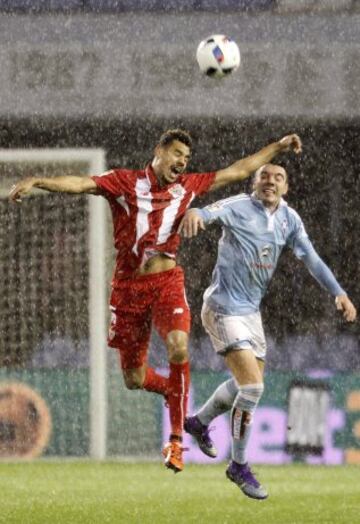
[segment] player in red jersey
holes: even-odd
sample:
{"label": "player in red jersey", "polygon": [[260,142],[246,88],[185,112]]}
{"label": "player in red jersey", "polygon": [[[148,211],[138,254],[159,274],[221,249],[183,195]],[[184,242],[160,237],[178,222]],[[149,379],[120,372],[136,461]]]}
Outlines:
{"label": "player in red jersey", "polygon": [[[182,217],[193,199],[201,194],[244,179],[279,153],[292,150],[299,154],[301,150],[301,141],[297,135],[290,135],[265,147],[255,154],[240,160],[228,167],[214,172],[184,174],[190,158],[192,144],[190,135],[185,131],[177,129],[165,131],[155,148],[153,159],[144,170],[115,169],[98,176],[85,177],[67,176],[48,178],[26,178],[12,187],[9,198],[18,202],[35,187],[50,191],[72,193],[87,193],[101,195],[107,199],[112,211],[114,230],[114,240],[117,256],[110,301],[110,307],[112,315],[108,339],[109,345],[118,349],[125,383],[128,389],[143,389],[163,395],[169,407],[171,435],[163,450],[166,466],[177,472],[183,470],[182,443],[183,422],[186,412],[190,375],[187,349],[190,326],[190,313],[185,294],[183,273],[175,258],[180,239],[177,231]],[[168,378],[163,377],[147,365],[147,354],[152,324],[166,343],[170,370]]]}

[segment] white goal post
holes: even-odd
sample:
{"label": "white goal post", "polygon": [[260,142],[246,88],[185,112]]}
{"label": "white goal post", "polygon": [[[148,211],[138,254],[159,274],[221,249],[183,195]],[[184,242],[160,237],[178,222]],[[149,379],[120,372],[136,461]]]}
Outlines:
{"label": "white goal post", "polygon": [[[106,457],[107,399],[106,376],[106,351],[107,311],[105,254],[106,238],[106,204],[104,199],[94,196],[88,196],[89,224],[88,228],[89,264],[89,333],[90,355],[90,425],[89,452],[91,457],[95,459],[102,459]],[[105,152],[101,149],[74,148],[54,149],[43,148],[45,149],[0,149],[0,163],[18,165],[56,165],[58,169],[65,165],[69,169],[72,164],[86,164],[82,174],[99,174],[106,170],[105,159]],[[8,191],[15,180],[10,178],[0,181],[0,198],[7,198]],[[39,189],[36,193],[42,193]]]}

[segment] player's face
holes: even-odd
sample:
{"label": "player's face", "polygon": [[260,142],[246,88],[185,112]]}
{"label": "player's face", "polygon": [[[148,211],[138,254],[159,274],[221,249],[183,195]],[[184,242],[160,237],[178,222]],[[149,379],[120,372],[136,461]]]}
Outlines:
{"label": "player's face", "polygon": [[155,156],[152,165],[156,175],[162,183],[167,184],[174,183],[180,174],[184,173],[190,159],[190,147],[177,140],[175,140],[166,146],[157,146],[155,150]]}
{"label": "player's face", "polygon": [[263,203],[267,207],[272,208],[276,208],[278,205],[281,197],[286,194],[288,189],[287,176],[285,169],[280,166],[271,164],[267,164],[256,176],[254,183],[254,190],[257,196]]}

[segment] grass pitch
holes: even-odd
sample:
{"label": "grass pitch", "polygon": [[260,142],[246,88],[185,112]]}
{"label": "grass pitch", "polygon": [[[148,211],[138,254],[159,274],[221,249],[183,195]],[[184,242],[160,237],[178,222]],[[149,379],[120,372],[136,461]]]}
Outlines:
{"label": "grass pitch", "polygon": [[44,462],[40,461],[32,463],[0,463],[0,522],[8,524],[90,524],[117,523],[166,524],[188,523],[205,524],[253,524],[296,524],[300,523],[335,524],[354,524],[360,522],[360,468],[355,466],[333,467],[314,467],[299,465],[280,467],[254,467],[261,481],[269,489],[270,497],[265,501],[256,501],[249,499],[232,483],[225,478],[225,464],[212,466],[188,465],[183,473],[175,475],[158,463],[145,463]]}

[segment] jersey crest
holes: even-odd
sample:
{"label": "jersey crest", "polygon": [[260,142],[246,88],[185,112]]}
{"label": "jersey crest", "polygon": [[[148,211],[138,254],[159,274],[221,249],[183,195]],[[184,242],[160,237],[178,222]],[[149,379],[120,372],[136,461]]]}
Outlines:
{"label": "jersey crest", "polygon": [[174,198],[178,198],[183,196],[186,192],[185,188],[179,184],[175,184],[175,185],[168,190],[168,191]]}

